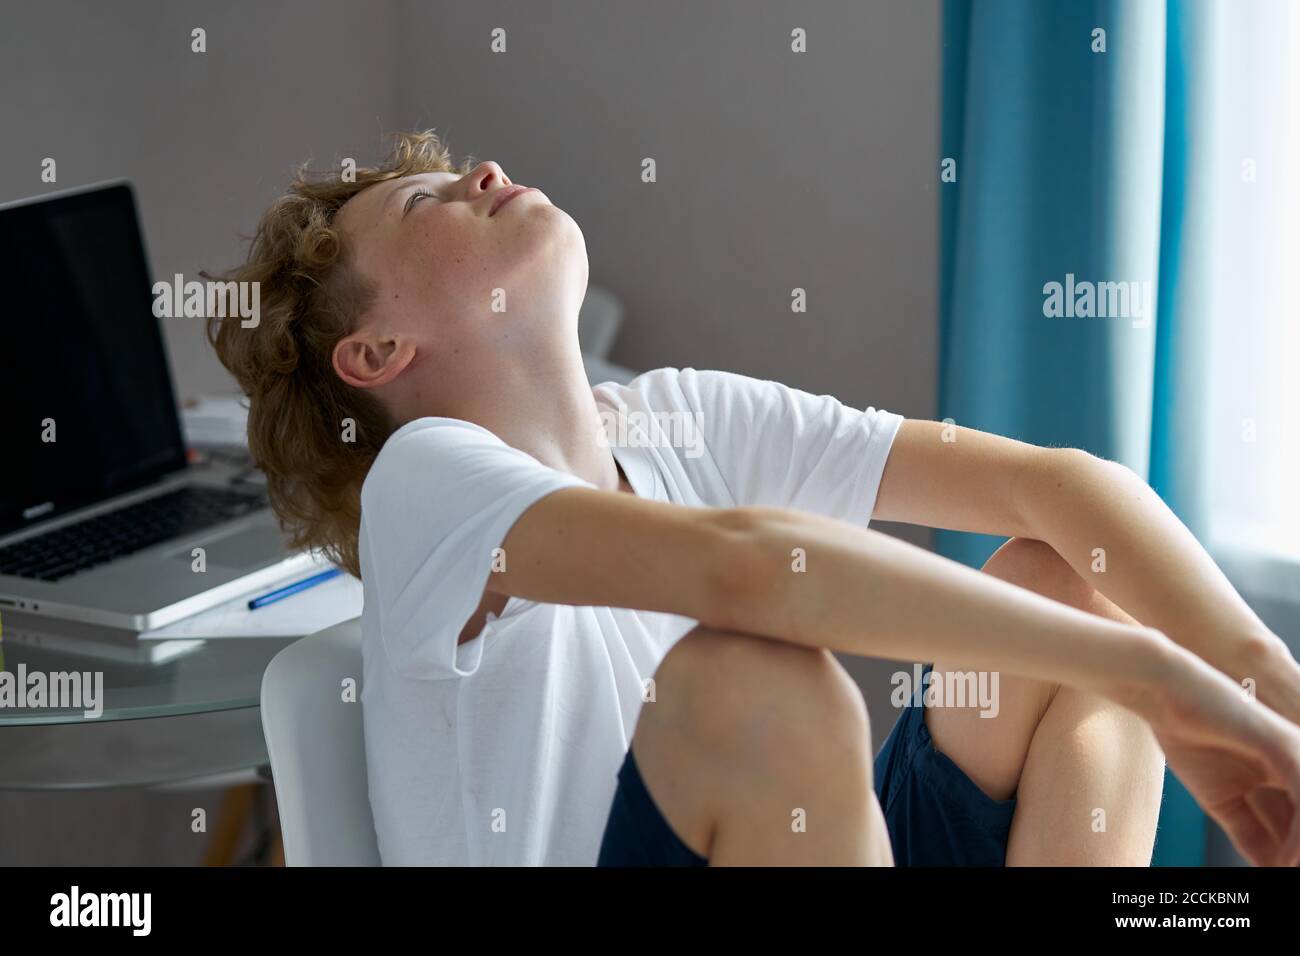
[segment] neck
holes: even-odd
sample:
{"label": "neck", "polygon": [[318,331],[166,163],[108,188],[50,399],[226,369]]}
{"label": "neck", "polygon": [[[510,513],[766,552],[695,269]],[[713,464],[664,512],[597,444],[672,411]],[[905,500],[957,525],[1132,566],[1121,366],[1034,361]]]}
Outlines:
{"label": "neck", "polygon": [[527,453],[548,467],[567,472],[606,490],[620,489],[620,475],[611,450],[596,439],[603,426],[575,337],[573,343],[540,360],[534,354],[529,361],[494,370],[490,387],[467,390],[454,416],[480,425],[500,437],[506,444]]}

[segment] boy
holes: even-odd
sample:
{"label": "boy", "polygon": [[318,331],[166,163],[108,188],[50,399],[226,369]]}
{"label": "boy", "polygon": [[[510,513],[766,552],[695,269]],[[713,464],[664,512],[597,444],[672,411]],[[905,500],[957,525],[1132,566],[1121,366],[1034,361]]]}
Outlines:
{"label": "boy", "polygon": [[[575,334],[588,276],[584,238],[573,218],[490,162],[454,167],[436,136],[401,134],[391,158],[350,181],[300,179],[263,217],[246,264],[230,278],[261,283],[261,324],[213,323],[213,345],[250,398],[249,438],[276,509],[298,545],[320,548],[364,581],[364,715],[371,803],[386,864],[1141,864],[1150,861],[1165,760],[1252,863],[1300,863],[1300,669],[1158,497],[1129,470],[1076,450],[1044,449],[962,428],[946,442],[943,427],[728,373],[661,368],[625,385],[588,386]],[[830,650],[929,663],[945,685],[968,669],[997,680],[996,717],[962,706],[908,707],[873,765],[864,703]],[[1010,537],[981,573],[865,528],[871,517]],[[1097,547],[1107,552],[1107,573],[1090,570]]]}

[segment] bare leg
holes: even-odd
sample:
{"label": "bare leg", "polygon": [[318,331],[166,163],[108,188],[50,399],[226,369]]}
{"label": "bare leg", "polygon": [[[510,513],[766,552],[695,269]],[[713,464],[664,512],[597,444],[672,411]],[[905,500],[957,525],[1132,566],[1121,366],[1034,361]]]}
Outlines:
{"label": "bare leg", "polygon": [[763,638],[697,628],[671,649],[655,675],[655,700],[642,706],[632,749],[648,790],[677,835],[713,865],[893,865],[884,818],[872,787],[871,740],[865,704],[855,683],[830,653]]}
{"label": "bare leg", "polygon": [[[935,708],[926,710],[925,719],[936,747],[951,759],[994,799],[1018,797],[1008,846],[1007,865],[1150,865],[1163,780],[1164,759],[1148,726],[1136,715],[1108,701],[1070,688],[1003,673],[1000,677],[998,716],[985,719],[976,708]],[[1015,538],[1004,545],[984,566],[985,572],[1072,606],[1127,623],[1134,620],[1083,580],[1048,544]],[[935,673],[961,669],[935,662]]]}

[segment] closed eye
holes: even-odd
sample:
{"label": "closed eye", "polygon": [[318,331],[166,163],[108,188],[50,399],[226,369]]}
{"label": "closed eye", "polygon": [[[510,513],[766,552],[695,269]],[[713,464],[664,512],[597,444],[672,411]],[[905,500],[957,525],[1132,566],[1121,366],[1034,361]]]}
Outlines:
{"label": "closed eye", "polygon": [[418,189],[411,194],[406,202],[403,209],[403,217],[411,210],[418,200],[423,197],[436,198],[433,193],[422,189]]}

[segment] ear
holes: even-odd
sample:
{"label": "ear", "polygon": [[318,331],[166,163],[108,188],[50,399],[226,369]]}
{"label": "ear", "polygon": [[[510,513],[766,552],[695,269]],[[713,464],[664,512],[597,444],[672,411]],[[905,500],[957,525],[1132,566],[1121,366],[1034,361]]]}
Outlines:
{"label": "ear", "polygon": [[416,350],[413,342],[401,336],[383,336],[365,331],[358,331],[340,340],[332,353],[332,363],[336,373],[346,384],[359,388],[372,388],[386,384],[396,378],[413,360]]}

